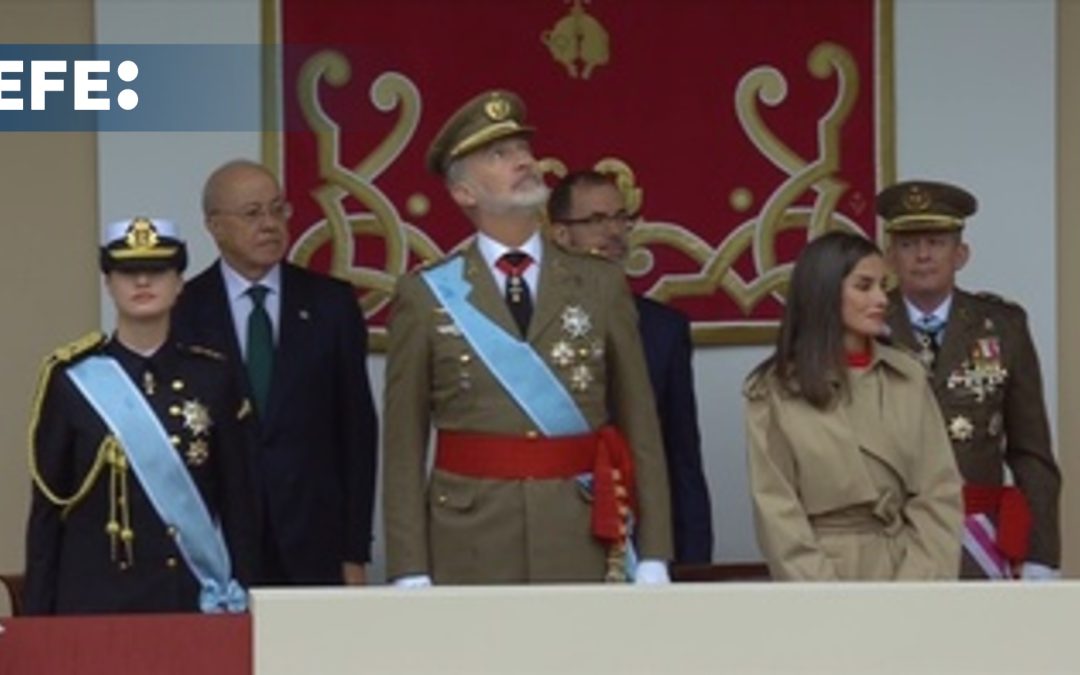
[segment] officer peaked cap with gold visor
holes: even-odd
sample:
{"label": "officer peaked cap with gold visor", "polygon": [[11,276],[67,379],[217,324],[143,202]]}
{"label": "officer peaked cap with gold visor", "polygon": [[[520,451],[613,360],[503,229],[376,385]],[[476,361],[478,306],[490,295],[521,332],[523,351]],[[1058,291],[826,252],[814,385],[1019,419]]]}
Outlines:
{"label": "officer peaked cap with gold visor", "polygon": [[524,124],[526,112],[525,106],[519,96],[507,90],[491,90],[483,93],[473,98],[452,115],[436,135],[429,148],[426,157],[426,165],[429,171],[438,175],[444,175],[450,163],[498,140],[512,136],[531,135],[536,129]]}
{"label": "officer peaked cap with gold visor", "polygon": [[962,188],[950,184],[930,181],[913,180],[898,183],[886,188],[876,197],[876,211],[885,221],[885,231],[891,233],[942,231],[959,231],[965,226],[965,219],[977,211],[977,202],[974,196]]}
{"label": "officer peaked cap with gold visor", "polygon": [[130,220],[112,222],[106,226],[100,253],[100,269],[105,274],[116,270],[125,271],[162,270],[173,269],[181,273],[186,269],[187,261],[186,245],[180,238],[176,225],[168,220],[138,216]]}

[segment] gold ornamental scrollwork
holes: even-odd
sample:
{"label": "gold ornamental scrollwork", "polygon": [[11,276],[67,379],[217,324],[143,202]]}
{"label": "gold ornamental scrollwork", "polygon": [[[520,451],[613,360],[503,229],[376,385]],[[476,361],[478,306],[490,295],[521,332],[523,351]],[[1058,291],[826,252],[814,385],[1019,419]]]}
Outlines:
{"label": "gold ornamental scrollwork", "polygon": [[[777,262],[776,241],[780,232],[805,228],[808,240],[837,227],[861,232],[857,224],[835,208],[848,187],[837,175],[841,161],[841,132],[859,94],[858,72],[851,54],[837,44],[823,43],[812,49],[807,61],[808,70],[815,78],[836,80],[836,96],[824,116],[817,121],[817,153],[806,159],[793,150],[765,122],[757,106],[779,107],[787,98],[787,83],[782,73],[768,65],[751,69],[739,82],[734,95],[737,120],[752,145],[786,177],[760,203],[760,207],[715,245],[681,224],[659,220],[645,221],[631,231],[627,273],[640,278],[654,269],[653,249],[666,246],[689,258],[697,268],[695,272],[662,274],[646,292],[659,301],[724,292],[748,318],[758,304],[771,295],[782,300],[792,264]],[[421,107],[420,95],[414,83],[402,73],[384,72],[375,79],[369,91],[370,102],[379,112],[397,115],[391,132],[364,158],[351,167],[342,163],[340,126],[322,109],[318,95],[320,85],[344,88],[352,77],[348,61],[339,53],[327,50],[312,56],[301,68],[296,91],[304,118],[315,134],[321,184],[311,192],[324,215],[297,239],[290,258],[304,266],[321,247],[330,246],[331,274],[346,280],[362,291],[361,304],[369,316],[387,305],[396,277],[406,271],[414,258],[428,263],[469,244],[471,236],[444,250],[405,217],[375,182],[395,161],[416,133]],[[595,169],[614,175],[631,211],[639,210],[645,196],[630,163],[620,157],[605,157],[596,163]],[[386,252],[381,267],[358,266],[354,261],[360,236],[381,237]],[[732,190],[732,205],[747,213],[755,198],[743,187]],[[566,164],[556,156],[541,159],[541,171],[559,176],[566,175]],[[422,195],[413,195],[405,205],[408,214],[425,214],[428,202]],[[750,251],[756,276],[745,278],[733,266]],[[352,214],[345,209],[349,198],[362,205],[364,211]],[[797,204],[806,194],[814,194],[812,206]],[[743,325],[766,326],[771,322],[749,320]],[[705,323],[705,329],[721,325]]]}
{"label": "gold ornamental scrollwork", "polygon": [[[858,225],[835,208],[848,186],[837,177],[841,156],[840,134],[858,96],[859,82],[855,61],[847,50],[832,43],[819,44],[811,53],[807,63],[809,72],[818,79],[836,78],[837,94],[825,116],[817,121],[818,155],[808,160],[794,152],[764,121],[757,108],[758,102],[774,107],[783,103],[787,95],[787,82],[778,70],[765,66],[751,70],[741,80],[735,92],[736,113],[741,127],[753,145],[787,177],[767,196],[757,214],[739,224],[715,247],[678,222],[645,221],[630,233],[631,250],[626,269],[633,276],[644,276],[653,270],[652,247],[670,247],[692,260],[700,268],[695,273],[663,274],[646,292],[652,298],[665,302],[681,297],[712,295],[719,290],[727,294],[747,317],[764,298],[777,293],[781,300],[791,271],[791,263],[778,264],[775,245],[778,234],[791,229],[806,228],[808,241],[836,227],[860,232]],[[631,210],[639,209],[643,194],[628,163],[616,158],[607,158],[597,163],[596,169],[614,174]],[[747,251],[751,251],[756,277],[745,279],[733,266]],[[797,200],[810,191],[816,195],[811,207],[796,205]],[[750,199],[741,187],[733,192],[733,202]]]}

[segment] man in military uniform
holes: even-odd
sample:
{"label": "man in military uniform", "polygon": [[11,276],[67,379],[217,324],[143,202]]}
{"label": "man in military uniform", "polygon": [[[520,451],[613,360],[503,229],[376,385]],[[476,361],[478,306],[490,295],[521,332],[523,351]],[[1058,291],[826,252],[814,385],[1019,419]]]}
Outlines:
{"label": "man in military uniform", "polygon": [[[877,197],[877,209],[891,238],[888,253],[900,285],[890,296],[889,323],[894,340],[915,350],[927,366],[965,483],[964,578],[1056,578],[1060,557],[1058,505],[1061,477],[1051,449],[1039,364],[1023,308],[988,293],[972,294],[955,287],[955,277],[971,254],[961,235],[966,221],[977,209],[975,197],[957,186],[927,181],[908,181],[889,187]],[[1016,486],[1006,486],[1006,465]]]}
{"label": "man in military uniform", "polygon": [[[632,299],[620,269],[594,257],[571,255],[541,240],[539,211],[548,197],[528,141],[534,129],[524,124],[525,105],[510,91],[489,91],[471,100],[445,123],[426,155],[429,169],[444,179],[451,196],[478,229],[470,247],[421,272],[400,277],[391,314],[385,407],[384,504],[388,575],[399,585],[561,582],[635,579],[638,583],[666,583],[671,541],[666,469]],[[424,474],[431,426],[438,432],[430,482]]]}
{"label": "man in military uniform", "polygon": [[242,611],[247,604],[239,583],[252,579],[256,548],[253,497],[247,472],[245,433],[241,427],[251,408],[236,395],[227,365],[220,354],[198,346],[180,344],[169,337],[171,309],[181,290],[187,250],[169,221],[138,218],[109,225],[99,257],[105,283],[117,311],[116,332],[109,340],[97,332],[53,353],[45,363],[32,415],[30,465],[34,488],[27,532],[25,607],[30,614],[74,614],[116,612]]}
{"label": "man in military uniform", "polygon": [[[676,563],[705,564],[712,561],[713,538],[710,498],[702,466],[701,446],[692,368],[692,348],[689,321],[681,311],[636,294],[634,299],[639,318],[639,328],[659,418],[670,484]],[[547,206],[553,241],[569,250],[601,256],[622,266],[629,252],[629,232],[638,215],[627,212],[626,199],[611,175],[589,170],[568,173],[553,189]]]}

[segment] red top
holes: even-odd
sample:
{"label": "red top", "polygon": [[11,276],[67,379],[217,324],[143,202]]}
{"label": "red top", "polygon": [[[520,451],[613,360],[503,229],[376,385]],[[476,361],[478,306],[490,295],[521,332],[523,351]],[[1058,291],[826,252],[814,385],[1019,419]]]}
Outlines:
{"label": "red top", "polygon": [[872,349],[864,352],[846,352],[847,367],[857,369],[865,369],[871,364],[873,355]]}

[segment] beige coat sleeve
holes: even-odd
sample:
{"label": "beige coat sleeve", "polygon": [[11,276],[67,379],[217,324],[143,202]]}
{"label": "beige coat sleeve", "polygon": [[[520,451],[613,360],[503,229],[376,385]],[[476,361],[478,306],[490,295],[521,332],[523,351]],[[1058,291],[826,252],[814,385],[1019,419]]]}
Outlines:
{"label": "beige coat sleeve", "polygon": [[838,580],[836,568],[820,548],[797,491],[796,468],[791,446],[776,422],[772,396],[760,390],[747,396],[746,423],[750,485],[757,538],[773,578],[777,580]]}
{"label": "beige coat sleeve", "polygon": [[407,575],[429,573],[427,508],[425,502],[426,454],[430,432],[431,405],[430,398],[431,358],[429,336],[429,322],[434,306],[427,298],[428,290],[418,275],[404,275],[399,278],[390,316],[384,402],[385,430],[383,452],[383,511],[387,561],[387,575],[389,579]]}
{"label": "beige coat sleeve", "polygon": [[955,579],[959,574],[963,512],[962,482],[940,410],[930,386],[927,382],[923,391],[921,409],[921,422],[908,489],[912,492],[904,508],[908,539],[904,557],[897,572],[897,579]]}

